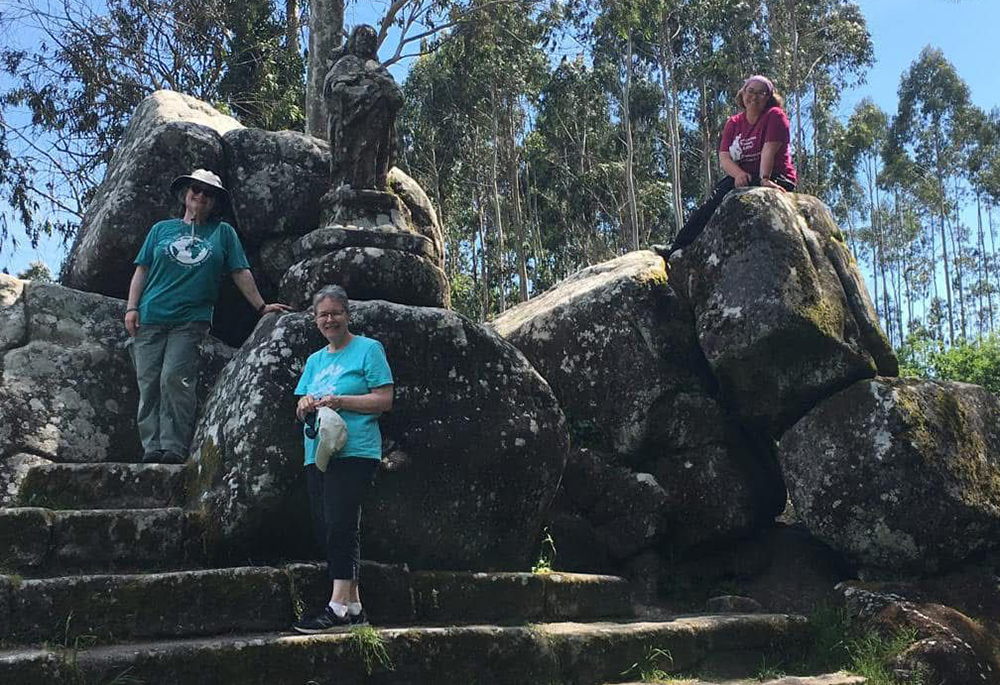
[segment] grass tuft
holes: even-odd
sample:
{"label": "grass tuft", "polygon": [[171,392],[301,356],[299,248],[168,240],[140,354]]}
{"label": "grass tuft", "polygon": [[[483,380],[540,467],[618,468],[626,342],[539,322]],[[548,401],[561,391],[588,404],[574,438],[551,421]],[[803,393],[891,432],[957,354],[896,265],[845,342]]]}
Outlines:
{"label": "grass tuft", "polygon": [[351,643],[364,664],[366,674],[370,676],[376,666],[388,671],[393,671],[395,667],[385,647],[384,642],[379,632],[370,626],[354,627],[350,632]]}

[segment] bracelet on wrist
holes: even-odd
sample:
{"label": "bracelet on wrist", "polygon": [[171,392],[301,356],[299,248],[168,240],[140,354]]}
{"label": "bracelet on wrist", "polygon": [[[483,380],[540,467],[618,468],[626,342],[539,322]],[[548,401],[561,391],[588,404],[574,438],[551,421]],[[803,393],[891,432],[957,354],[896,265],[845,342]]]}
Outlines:
{"label": "bracelet on wrist", "polygon": [[133,311],[139,312],[139,308],[137,307],[131,307],[126,309],[125,314],[127,314]]}
{"label": "bracelet on wrist", "polygon": [[259,315],[263,314],[265,307],[266,309],[267,304],[266,302],[262,302],[260,306],[258,307],[256,311],[258,315]]}

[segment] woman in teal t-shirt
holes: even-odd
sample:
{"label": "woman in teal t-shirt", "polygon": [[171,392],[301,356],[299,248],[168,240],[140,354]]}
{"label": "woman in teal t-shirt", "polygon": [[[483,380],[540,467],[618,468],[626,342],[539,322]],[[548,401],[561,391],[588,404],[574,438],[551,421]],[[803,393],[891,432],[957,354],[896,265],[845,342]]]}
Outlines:
{"label": "woman in teal t-shirt", "polygon": [[259,293],[241,244],[233,227],[218,218],[228,204],[228,194],[217,174],[198,168],[189,175],[179,177],[171,183],[171,193],[183,202],[183,218],[160,221],[151,228],[135,260],[136,268],[130,284],[124,325],[133,340],[132,349],[139,389],[138,427],[144,452],[142,462],[182,463],[186,460],[196,417],[196,391],[199,369],[198,346],[209,330],[222,276],[228,273],[250,304],[260,314],[291,309],[283,304],[266,304]]}
{"label": "woman in teal t-shirt", "polygon": [[302,421],[322,407],[337,410],[347,427],[347,439],[343,448],[329,462],[324,473],[315,464],[316,440],[305,436],[305,459],[308,490],[315,534],[327,556],[327,574],[333,585],[329,603],[318,613],[294,624],[292,629],[305,634],[333,632],[367,624],[359,593],[360,544],[359,531],[361,507],[370,489],[375,471],[381,459],[382,447],[378,421],[380,414],[391,409],[393,398],[393,379],[382,345],[376,340],[351,333],[349,329],[349,304],[346,292],[340,286],[326,286],[313,296],[314,322],[329,344],[309,357],[295,391],[299,398],[296,414]]}

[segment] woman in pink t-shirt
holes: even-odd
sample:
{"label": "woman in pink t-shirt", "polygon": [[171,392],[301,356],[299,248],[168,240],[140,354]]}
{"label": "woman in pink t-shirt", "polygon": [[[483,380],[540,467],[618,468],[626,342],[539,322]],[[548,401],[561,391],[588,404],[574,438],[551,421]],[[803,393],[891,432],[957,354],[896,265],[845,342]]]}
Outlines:
{"label": "woman in pink t-shirt", "polygon": [[744,111],[730,117],[725,126],[719,146],[719,159],[726,176],[717,184],[708,200],[693,212],[671,246],[653,246],[664,258],[693,242],[701,232],[716,209],[731,190],[738,187],[757,186],[773,188],[782,192],[793,191],[796,186],[796,173],[790,154],[790,128],[788,119],[782,108],[783,100],[769,79],[759,74],[747,79],[737,94],[737,101]]}

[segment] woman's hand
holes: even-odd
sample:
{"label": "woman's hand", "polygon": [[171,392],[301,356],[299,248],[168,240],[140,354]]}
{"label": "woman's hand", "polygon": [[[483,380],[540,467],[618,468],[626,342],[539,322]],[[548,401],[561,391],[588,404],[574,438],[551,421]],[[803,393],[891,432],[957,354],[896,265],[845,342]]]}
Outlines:
{"label": "woman's hand", "polygon": [[784,193],[788,192],[784,187],[780,186],[769,178],[765,177],[761,179],[760,186],[770,188],[776,189]]}
{"label": "woman's hand", "polygon": [[124,319],[126,329],[130,337],[135,337],[140,324],[139,310],[135,309],[131,309],[126,312]]}
{"label": "woman's hand", "polygon": [[293,311],[291,306],[280,303],[271,303],[267,304],[264,304],[259,313],[263,316],[263,315],[274,312],[288,312]]}
{"label": "woman's hand", "polygon": [[316,411],[318,404],[316,400],[310,395],[305,395],[300,398],[297,404],[296,411],[296,415],[299,420],[304,420],[305,416]]}
{"label": "woman's hand", "polygon": [[741,169],[739,172],[733,175],[736,187],[746,187],[750,185],[751,181],[751,175],[745,171]]}
{"label": "woman's hand", "polygon": [[327,407],[336,411],[341,409],[343,405],[343,396],[328,395],[319,399],[316,403],[317,408],[320,407]]}

